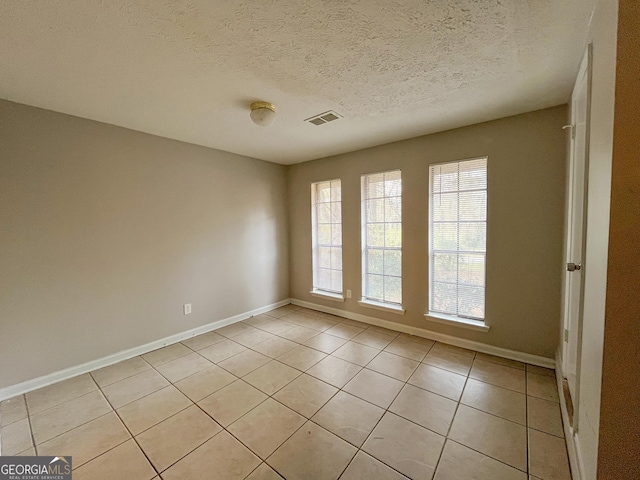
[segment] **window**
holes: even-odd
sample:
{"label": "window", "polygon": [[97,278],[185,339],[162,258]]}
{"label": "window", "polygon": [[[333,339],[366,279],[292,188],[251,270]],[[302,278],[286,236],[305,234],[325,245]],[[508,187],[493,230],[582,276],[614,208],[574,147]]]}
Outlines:
{"label": "window", "polygon": [[362,176],[362,239],[363,261],[363,301],[371,301],[400,306],[402,302],[402,258],[401,187],[401,170]]}
{"label": "window", "polygon": [[314,183],[311,185],[312,205],[313,291],[342,295],[342,232],[341,209],[341,180],[336,180]]}
{"label": "window", "polygon": [[430,169],[429,261],[430,265],[430,285],[429,304],[430,312],[483,321],[485,316],[486,219],[487,215],[487,158],[432,165]]}

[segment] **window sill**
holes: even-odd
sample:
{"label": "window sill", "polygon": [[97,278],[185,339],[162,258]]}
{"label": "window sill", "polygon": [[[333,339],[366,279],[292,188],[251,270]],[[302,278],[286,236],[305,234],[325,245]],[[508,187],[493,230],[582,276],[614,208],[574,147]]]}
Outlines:
{"label": "window sill", "polygon": [[429,312],[423,316],[429,321],[458,327],[468,329],[485,332],[489,331],[490,327],[481,321],[462,318],[433,312]]}
{"label": "window sill", "polygon": [[314,296],[331,300],[339,302],[344,302],[344,298],[343,295],[317,290],[313,290],[309,292],[309,293]]}
{"label": "window sill", "polygon": [[405,311],[401,306],[397,306],[390,304],[368,300],[362,299],[364,300],[357,301],[359,305],[367,308],[371,308],[379,310],[393,313],[401,315],[404,315]]}

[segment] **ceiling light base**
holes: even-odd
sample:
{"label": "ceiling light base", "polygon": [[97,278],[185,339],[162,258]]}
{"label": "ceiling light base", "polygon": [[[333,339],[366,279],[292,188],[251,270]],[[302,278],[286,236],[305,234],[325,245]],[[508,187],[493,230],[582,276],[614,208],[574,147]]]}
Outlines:
{"label": "ceiling light base", "polygon": [[257,101],[252,103],[250,107],[251,109],[250,117],[253,122],[257,125],[262,126],[267,126],[271,124],[274,120],[276,115],[276,110],[275,106],[271,103],[262,101]]}

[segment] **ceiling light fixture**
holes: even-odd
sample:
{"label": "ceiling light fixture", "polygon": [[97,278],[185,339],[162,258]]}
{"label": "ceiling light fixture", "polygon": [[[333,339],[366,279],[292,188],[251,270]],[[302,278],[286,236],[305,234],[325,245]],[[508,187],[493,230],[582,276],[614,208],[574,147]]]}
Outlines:
{"label": "ceiling light fixture", "polygon": [[271,103],[262,101],[256,101],[251,104],[251,110],[250,117],[253,122],[257,125],[262,126],[267,126],[271,124],[274,120],[276,115],[276,110],[275,106]]}

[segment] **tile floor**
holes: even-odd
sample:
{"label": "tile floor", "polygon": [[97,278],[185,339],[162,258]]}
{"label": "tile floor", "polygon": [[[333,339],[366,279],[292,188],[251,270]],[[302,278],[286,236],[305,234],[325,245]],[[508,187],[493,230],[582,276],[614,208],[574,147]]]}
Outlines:
{"label": "tile floor", "polygon": [[247,320],[0,403],[2,455],[73,455],[74,480],[124,478],[131,480],[245,479],[354,479],[519,480],[570,480],[554,371],[467,350],[289,305]]}

